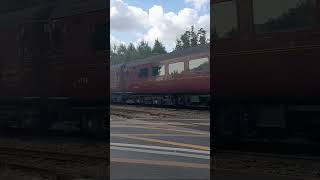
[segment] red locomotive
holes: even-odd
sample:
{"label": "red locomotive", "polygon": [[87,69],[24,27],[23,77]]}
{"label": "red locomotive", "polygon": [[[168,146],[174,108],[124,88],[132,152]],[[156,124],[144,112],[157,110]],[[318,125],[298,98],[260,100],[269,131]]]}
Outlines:
{"label": "red locomotive", "polygon": [[11,12],[0,14],[0,22],[5,25],[0,31],[1,40],[0,45],[2,51],[0,55],[0,120],[2,126],[9,127],[33,128],[37,126],[49,128],[58,121],[69,121],[76,124],[81,130],[102,132],[105,128],[109,79],[106,46],[107,31],[106,26],[106,2],[102,0],[95,1],[85,1],[74,3],[53,3]]}
{"label": "red locomotive", "polygon": [[150,105],[170,105],[193,106],[209,106],[210,76],[210,65],[209,67],[210,56],[209,45],[206,46],[196,47],[179,51],[175,51],[167,54],[155,56],[140,60],[133,60],[123,64],[111,66],[111,101],[117,103],[149,104]]}
{"label": "red locomotive", "polygon": [[213,5],[215,36],[213,76],[213,86],[215,90],[217,103],[216,108],[217,115],[216,122],[218,136],[227,136],[248,138],[262,136],[281,138],[304,137],[319,137],[320,119],[320,84],[320,60],[320,50],[319,21],[320,1],[316,0],[288,1],[282,2],[280,12],[274,12],[272,8],[278,6],[279,1],[237,0],[216,0]]}

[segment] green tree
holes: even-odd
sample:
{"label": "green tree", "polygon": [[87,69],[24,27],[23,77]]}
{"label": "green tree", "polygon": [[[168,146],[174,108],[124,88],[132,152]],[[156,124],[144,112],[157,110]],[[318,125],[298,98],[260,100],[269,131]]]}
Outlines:
{"label": "green tree", "polygon": [[120,56],[125,56],[127,52],[127,49],[125,45],[124,44],[120,44],[120,45],[117,50],[117,54]]}
{"label": "green tree", "polygon": [[[117,46],[114,44],[111,49],[110,52],[110,59],[113,60],[117,55]],[[111,45],[110,46],[111,48]]]}
{"label": "green tree", "polygon": [[205,45],[209,43],[210,43],[210,39],[206,37],[206,31],[202,28],[199,29],[197,33],[195,33],[194,26],[191,26],[191,31],[186,31],[180,36],[181,37],[176,39],[176,45],[175,50],[186,49],[186,48],[195,47],[201,45]]}
{"label": "green tree", "polygon": [[176,40],[176,45],[175,50],[179,50],[183,49],[182,46],[182,42],[178,37]]}
{"label": "green tree", "polygon": [[163,45],[158,39],[156,39],[154,45],[152,49],[152,54],[154,55],[158,55],[167,53],[164,46]]}
{"label": "green tree", "polygon": [[207,44],[206,33],[206,31],[202,28],[201,27],[198,31],[199,41],[199,45],[203,45]]}
{"label": "green tree", "polygon": [[126,61],[129,61],[137,58],[138,57],[138,53],[133,43],[130,43],[127,48],[126,57]]}
{"label": "green tree", "polygon": [[116,62],[116,64],[122,63],[126,62],[126,58],[127,50],[126,46],[123,44],[121,44],[117,49],[117,57],[115,58]]}
{"label": "green tree", "polygon": [[148,43],[146,41],[142,40],[143,41],[140,41],[137,48],[138,54],[138,58],[140,59],[148,57],[152,55],[152,50]]}
{"label": "green tree", "polygon": [[190,42],[190,46],[192,47],[196,47],[198,44],[198,36],[194,31],[194,26],[191,26],[190,39],[191,37]]}
{"label": "green tree", "polygon": [[183,49],[185,49],[190,47],[190,31],[186,31],[183,35],[182,34],[180,38],[182,42],[182,44]]}

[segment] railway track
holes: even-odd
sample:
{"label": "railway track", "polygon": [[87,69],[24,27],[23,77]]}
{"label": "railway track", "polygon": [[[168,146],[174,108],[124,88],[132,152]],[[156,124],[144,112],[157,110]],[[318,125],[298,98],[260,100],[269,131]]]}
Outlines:
{"label": "railway track", "polygon": [[[187,109],[169,108],[163,107],[157,106],[159,107],[148,106],[130,105],[111,105],[110,108],[110,114],[113,115],[119,112],[132,113],[142,113],[151,115],[156,116],[162,115],[171,116],[176,116],[177,114],[177,112],[190,111]],[[193,109],[193,110],[198,111],[197,109]],[[201,110],[198,112],[202,112]]]}
{"label": "railway track", "polygon": [[40,150],[38,149],[24,148],[8,147],[0,146],[0,154],[2,167],[8,167],[16,169],[20,169],[26,171],[34,171],[41,174],[49,174],[53,177],[68,179],[77,178],[82,178],[86,177],[88,178],[103,179],[109,176],[108,171],[109,155],[107,154],[103,155],[85,154],[57,151]]}
{"label": "railway track", "polygon": [[210,106],[194,106],[188,105],[190,106],[184,105],[164,105],[148,104],[134,104],[120,103],[116,103],[112,102],[109,104],[114,105],[120,105],[141,107],[147,107],[160,108],[177,109],[182,109],[199,110],[209,110],[210,108]]}

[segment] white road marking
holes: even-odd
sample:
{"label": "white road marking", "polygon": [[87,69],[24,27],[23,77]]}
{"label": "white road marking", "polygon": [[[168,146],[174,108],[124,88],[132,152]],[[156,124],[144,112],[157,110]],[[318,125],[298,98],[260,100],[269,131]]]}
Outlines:
{"label": "white road marking", "polygon": [[133,118],[136,120],[152,121],[170,121],[168,122],[173,121],[210,121],[210,119],[204,119],[206,118],[200,119],[193,119],[181,118],[182,119],[175,118],[177,119],[173,118],[168,118],[170,119],[166,118],[160,118],[162,119],[154,118]]}
{"label": "white road marking", "polygon": [[131,134],[125,133],[111,133],[111,136],[118,136],[116,135],[121,136],[150,136],[169,137],[173,136],[174,137],[198,137],[207,138],[211,137],[209,135],[205,135],[191,134],[159,134],[153,133],[155,134],[139,133],[129,133]]}
{"label": "white road marking", "polygon": [[187,153],[171,152],[163,151],[149,150],[145,149],[129,148],[123,147],[111,146],[110,149],[119,150],[128,151],[139,152],[155,154],[169,155],[178,156],[188,157],[192,158],[205,159],[209,160],[210,158],[210,156],[205,155],[191,154]]}
{"label": "white road marking", "polygon": [[135,144],[119,143],[110,143],[111,146],[115,146],[130,147],[143,148],[150,149],[165,150],[174,151],[189,152],[193,153],[206,154],[210,155],[210,151],[196,150],[192,149],[180,148],[167,147],[159,146],[155,146],[145,145]]}

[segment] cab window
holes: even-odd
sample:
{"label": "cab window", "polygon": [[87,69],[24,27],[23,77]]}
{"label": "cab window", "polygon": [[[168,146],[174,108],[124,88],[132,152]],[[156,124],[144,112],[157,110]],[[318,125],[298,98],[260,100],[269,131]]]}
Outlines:
{"label": "cab window", "polygon": [[265,33],[279,31],[286,31],[292,29],[299,29],[309,27],[316,23],[316,0],[257,0],[253,0],[253,14],[255,33]]}
{"label": "cab window", "polygon": [[215,40],[220,39],[230,38],[234,37],[237,33],[238,29],[238,23],[237,8],[235,0],[229,0],[231,1],[226,1],[217,3],[213,5],[213,37]]}

